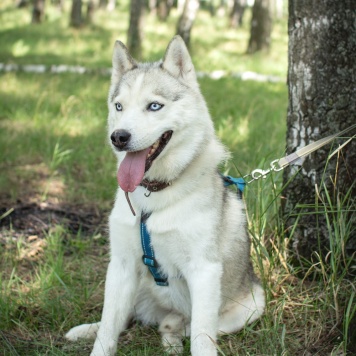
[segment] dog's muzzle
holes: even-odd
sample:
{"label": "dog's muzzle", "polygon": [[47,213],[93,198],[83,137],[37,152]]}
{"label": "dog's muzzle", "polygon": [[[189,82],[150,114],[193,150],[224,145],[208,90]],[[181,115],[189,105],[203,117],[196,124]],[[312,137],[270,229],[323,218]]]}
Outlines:
{"label": "dog's muzzle", "polygon": [[110,136],[113,145],[120,150],[122,150],[126,147],[130,140],[131,136],[131,134],[127,131],[123,129],[118,129],[120,130],[116,130],[111,134],[111,138]]}

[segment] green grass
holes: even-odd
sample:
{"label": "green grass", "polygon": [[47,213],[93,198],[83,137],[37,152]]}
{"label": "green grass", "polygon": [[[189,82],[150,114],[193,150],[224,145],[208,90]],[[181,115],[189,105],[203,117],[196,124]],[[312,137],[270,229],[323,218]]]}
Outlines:
{"label": "green grass", "polygon": [[[116,38],[126,43],[126,34],[129,22],[127,1],[120,1],[115,12],[98,11],[95,16],[93,24],[79,30],[68,27],[69,17],[68,11],[71,2],[65,1],[67,11],[64,15],[55,7],[47,6],[47,20],[43,24],[34,26],[30,24],[31,17],[29,9],[16,9],[11,0],[4,0],[0,6],[0,20],[1,24],[0,39],[1,43],[0,62],[23,64],[58,64],[83,65],[91,68],[110,67],[113,45]],[[216,17],[212,19],[207,11],[200,11],[192,32],[192,53],[194,62],[199,71],[225,70],[229,72],[254,71],[259,73],[280,75],[285,78],[287,65],[287,35],[286,20],[276,22],[272,36],[272,44],[270,53],[250,55],[245,54],[247,46],[250,11],[247,12],[243,28],[238,30],[229,29],[225,18]],[[145,16],[143,55],[144,60],[156,60],[162,57],[170,38],[174,36],[178,15],[177,11],[173,10],[167,22],[158,22],[154,16]]]}
{"label": "green grass", "polygon": [[[41,75],[21,73],[9,73],[1,75],[0,92],[4,99],[1,105],[0,118],[0,149],[3,154],[3,159],[0,165],[5,174],[1,176],[1,189],[14,199],[18,198],[25,179],[27,188],[45,196],[51,193],[50,187],[44,187],[45,183],[53,183],[56,195],[60,189],[63,200],[87,202],[96,201],[104,204],[111,200],[116,186],[114,157],[106,143],[106,98],[109,78],[85,75]],[[283,122],[285,115],[286,90],[283,84],[270,84],[251,82],[242,82],[235,79],[223,79],[216,81],[206,78],[201,80],[201,87],[210,108],[218,134],[233,153],[232,163],[238,167],[241,172],[247,172],[255,167],[267,153],[272,159],[283,154],[285,126]]]}
{"label": "green grass", "polygon": [[[106,100],[109,78],[101,75],[0,73],[0,205],[8,211],[20,201],[95,208],[101,211],[109,211],[116,188],[116,163],[106,139]],[[265,288],[268,302],[265,316],[239,333],[222,337],[219,341],[221,355],[260,355],[345,354],[352,338],[356,309],[355,287],[345,277],[354,272],[352,260],[344,253],[345,240],[351,236],[355,216],[352,197],[339,197],[336,205],[321,188],[319,192],[316,209],[328,218],[331,253],[326,261],[321,259],[309,266],[308,276],[301,278],[299,269],[290,261],[291,240],[280,216],[281,196],[281,172],[247,187],[245,197],[253,246],[253,262]],[[98,321],[101,314],[105,273],[108,260],[107,234],[100,230],[88,235],[80,231],[73,233],[61,223],[56,223],[37,236],[0,226],[0,355],[88,355],[92,341],[68,342],[62,337],[68,329],[77,324]],[[227,78],[217,80],[200,78],[201,88],[209,107],[218,135],[232,153],[232,159],[223,169],[236,176],[249,173],[252,169],[267,167],[270,161],[283,155],[285,144],[287,89],[284,83],[261,83]],[[112,44],[117,37],[125,41],[128,22],[127,2],[119,2],[118,8],[112,13],[98,12],[93,25],[77,30],[68,28],[68,11],[63,15],[47,1],[47,19],[42,25],[30,25],[30,9],[15,9],[11,0],[0,3],[0,62],[22,64],[59,64],[84,65],[90,68],[110,67]],[[287,53],[286,20],[275,23],[271,52],[249,56],[245,54],[248,35],[248,21],[238,30],[227,29],[225,18],[211,18],[207,12],[201,11],[193,30],[192,47],[193,60],[198,70],[207,72],[221,69],[230,72],[250,71],[285,76]],[[122,336],[118,355],[161,355],[160,338],[156,329],[135,325]],[[160,23],[152,16],[146,17],[144,51],[144,59],[157,59],[161,57],[170,38],[173,34],[178,13],[174,12],[166,23]],[[184,355],[189,355],[189,340],[185,341]],[[0,212],[0,223],[6,217]]]}
{"label": "green grass", "polygon": [[[115,186],[114,161],[106,141],[106,101],[108,78],[70,75],[39,75],[10,73],[1,76],[0,90],[3,98],[0,117],[0,148],[3,155],[0,168],[8,173],[1,177],[2,189],[13,198],[22,193],[20,187],[25,185],[21,179],[26,181],[27,188],[41,194],[50,194],[49,186],[46,193],[45,184],[53,183],[56,194],[62,193],[64,200],[88,202],[98,199],[103,202],[113,197]],[[98,191],[97,186],[103,187]]]}

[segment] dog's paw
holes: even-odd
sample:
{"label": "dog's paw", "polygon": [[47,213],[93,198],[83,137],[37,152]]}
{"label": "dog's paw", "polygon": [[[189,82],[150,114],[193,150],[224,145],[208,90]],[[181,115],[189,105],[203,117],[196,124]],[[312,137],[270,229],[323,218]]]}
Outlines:
{"label": "dog's paw", "polygon": [[99,328],[100,323],[95,323],[91,324],[83,324],[75,327],[69,330],[69,331],[65,336],[65,338],[71,341],[75,341],[81,338],[90,339],[95,339]]}
{"label": "dog's paw", "polygon": [[216,341],[215,341],[208,335],[204,333],[202,333],[195,336],[191,337],[191,355],[194,356],[202,356],[200,355],[209,356],[217,356]]}

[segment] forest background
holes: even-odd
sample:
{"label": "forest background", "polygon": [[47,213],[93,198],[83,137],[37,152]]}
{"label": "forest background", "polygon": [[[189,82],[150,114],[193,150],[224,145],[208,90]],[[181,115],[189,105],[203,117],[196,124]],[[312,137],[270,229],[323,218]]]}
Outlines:
{"label": "forest background", "polygon": [[[103,285],[108,258],[106,218],[111,206],[116,187],[116,164],[106,140],[106,101],[113,44],[117,38],[130,45],[130,10],[134,1],[50,1],[19,2],[4,0],[0,6],[0,238],[0,316],[0,351],[5,355],[87,355],[92,344],[89,340],[71,344],[62,337],[75,324],[99,321],[103,300]],[[261,49],[251,40],[254,27],[252,2],[200,2],[193,21],[188,42],[201,86],[219,136],[232,153],[232,159],[221,171],[239,177],[285,154],[287,98],[287,2],[269,1],[266,25],[262,34]],[[258,355],[288,354],[292,355],[345,354],[355,349],[355,288],[349,277],[354,268],[342,245],[337,245],[330,258],[308,261],[299,266],[292,260],[290,233],[285,230],[281,215],[282,177],[279,173],[248,186],[245,197],[253,246],[253,256],[255,267],[263,281],[268,300],[267,310],[263,318],[237,334],[222,337],[219,341],[221,355],[253,354]],[[162,57],[168,42],[179,30],[185,3],[145,2],[139,30],[140,49],[133,49],[142,60],[157,60]],[[157,330],[134,324],[120,339],[119,355],[162,355]],[[243,16],[236,17],[236,3],[243,4]],[[189,343],[187,339],[184,353],[189,355]],[[163,7],[169,4],[169,13]]]}

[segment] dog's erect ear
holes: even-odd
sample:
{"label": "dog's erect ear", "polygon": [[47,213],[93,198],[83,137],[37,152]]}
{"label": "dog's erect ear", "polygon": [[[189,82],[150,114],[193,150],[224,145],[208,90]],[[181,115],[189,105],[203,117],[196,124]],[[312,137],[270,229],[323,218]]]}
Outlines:
{"label": "dog's erect ear", "polygon": [[116,41],[115,43],[112,61],[113,68],[112,73],[112,83],[118,82],[124,73],[135,68],[138,65],[128,52],[128,50],[125,45],[120,41]]}
{"label": "dog's erect ear", "polygon": [[171,41],[168,46],[162,64],[162,68],[166,70],[175,77],[182,79],[192,84],[196,84],[197,82],[196,76],[193,64],[187,48],[183,40],[180,36],[175,36]]}

